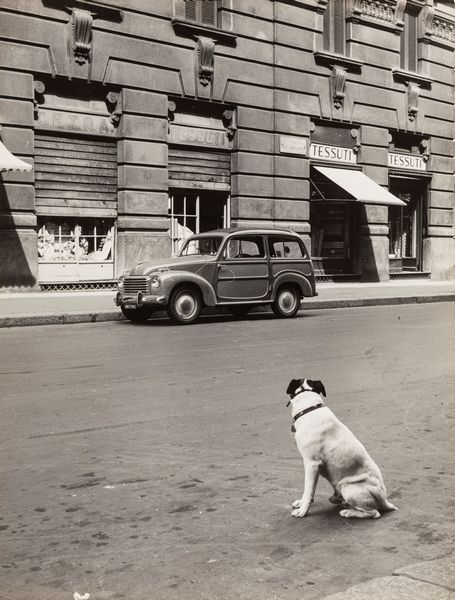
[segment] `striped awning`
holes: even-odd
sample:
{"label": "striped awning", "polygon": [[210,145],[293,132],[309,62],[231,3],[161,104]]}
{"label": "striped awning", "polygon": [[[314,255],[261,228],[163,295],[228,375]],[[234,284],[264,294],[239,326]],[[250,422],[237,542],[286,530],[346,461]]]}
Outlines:
{"label": "striped awning", "polygon": [[8,150],[4,144],[0,140],[0,172],[11,171],[30,171],[33,166],[15,156]]}

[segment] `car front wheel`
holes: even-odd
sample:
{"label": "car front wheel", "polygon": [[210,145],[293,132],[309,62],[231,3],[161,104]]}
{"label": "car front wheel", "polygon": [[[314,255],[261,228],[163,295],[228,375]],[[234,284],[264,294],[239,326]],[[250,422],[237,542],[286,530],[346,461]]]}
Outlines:
{"label": "car front wheel", "polygon": [[289,318],[295,316],[300,307],[300,295],[298,289],[294,286],[286,286],[281,287],[278,291],[274,302],[272,305],[272,309],[275,315],[280,318]]}
{"label": "car front wheel", "polygon": [[199,317],[202,307],[202,301],[200,293],[196,289],[191,287],[182,286],[175,289],[170,298],[167,311],[170,318],[175,322],[179,324],[190,324],[195,322]]}

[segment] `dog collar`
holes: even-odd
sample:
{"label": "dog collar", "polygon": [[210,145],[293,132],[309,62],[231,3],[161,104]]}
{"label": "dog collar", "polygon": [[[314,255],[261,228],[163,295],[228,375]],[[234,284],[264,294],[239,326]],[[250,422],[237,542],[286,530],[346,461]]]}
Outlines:
{"label": "dog collar", "polygon": [[[298,419],[306,414],[311,412],[317,409],[325,406],[325,405],[321,403],[313,406],[301,411],[294,416],[293,418],[295,423]],[[296,432],[295,426],[293,423],[290,430],[294,433]]]}

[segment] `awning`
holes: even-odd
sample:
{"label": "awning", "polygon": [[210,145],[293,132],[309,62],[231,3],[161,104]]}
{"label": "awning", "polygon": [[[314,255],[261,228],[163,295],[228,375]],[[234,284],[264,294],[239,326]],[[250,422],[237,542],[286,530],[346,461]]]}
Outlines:
{"label": "awning", "polygon": [[29,171],[33,168],[31,165],[13,155],[4,145],[0,140],[0,172],[17,170],[22,171]]}
{"label": "awning", "polygon": [[379,185],[360,171],[355,170],[314,166],[314,168],[353,197],[353,199],[364,203],[387,205],[397,205],[404,206],[407,204]]}

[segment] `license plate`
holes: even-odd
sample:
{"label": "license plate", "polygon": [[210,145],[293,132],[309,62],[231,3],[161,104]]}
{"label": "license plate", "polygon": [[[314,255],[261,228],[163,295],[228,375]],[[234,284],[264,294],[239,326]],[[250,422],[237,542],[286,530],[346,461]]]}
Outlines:
{"label": "license plate", "polygon": [[127,303],[123,306],[127,309],[136,309],[137,307],[137,305],[133,303]]}

